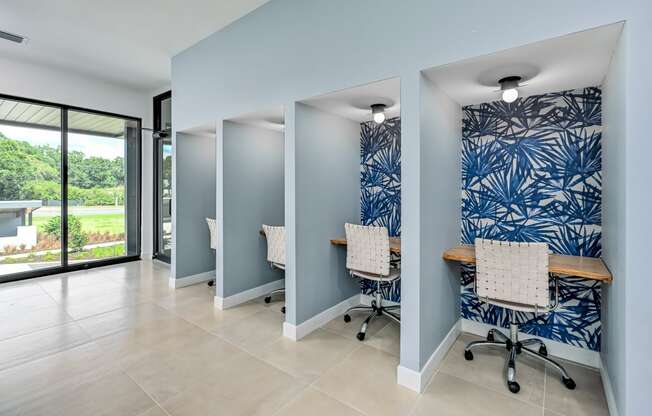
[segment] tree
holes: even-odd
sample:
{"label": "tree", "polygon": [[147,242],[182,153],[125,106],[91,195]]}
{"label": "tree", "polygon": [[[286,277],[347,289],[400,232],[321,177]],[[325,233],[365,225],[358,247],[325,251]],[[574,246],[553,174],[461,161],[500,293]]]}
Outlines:
{"label": "tree", "polygon": [[[25,141],[9,139],[0,132],[0,200],[36,199],[45,200],[60,200],[61,162],[61,149],[48,146],[35,146]],[[124,158],[118,157],[111,160],[100,157],[88,157],[81,151],[69,151],[68,158],[69,193],[71,200],[77,199],[91,205],[111,205],[125,197],[116,196],[124,186],[125,175]]]}

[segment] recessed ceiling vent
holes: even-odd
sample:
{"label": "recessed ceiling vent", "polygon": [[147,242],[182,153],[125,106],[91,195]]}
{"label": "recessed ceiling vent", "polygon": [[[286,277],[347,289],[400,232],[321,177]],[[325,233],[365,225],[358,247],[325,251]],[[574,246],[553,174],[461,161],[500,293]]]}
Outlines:
{"label": "recessed ceiling vent", "polygon": [[26,38],[20,35],[15,34],[3,31],[0,30],[0,38],[3,39],[7,40],[12,42],[21,44],[26,42]]}

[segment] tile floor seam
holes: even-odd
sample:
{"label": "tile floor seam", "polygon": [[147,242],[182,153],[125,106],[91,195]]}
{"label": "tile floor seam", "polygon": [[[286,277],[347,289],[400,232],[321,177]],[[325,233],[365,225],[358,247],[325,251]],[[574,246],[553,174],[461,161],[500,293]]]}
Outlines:
{"label": "tile floor seam", "polygon": [[[78,325],[77,325],[84,334],[88,336],[88,340],[81,342],[77,344],[72,344],[64,348],[36,357],[31,358],[27,360],[4,368],[0,367],[0,373],[1,373],[7,370],[13,369],[22,365],[25,365],[66,351],[94,342],[96,340],[91,337]],[[63,326],[71,324],[74,324],[74,322],[70,322],[59,326]],[[56,326],[54,327],[46,328],[45,330],[56,328]],[[33,334],[40,331],[37,331],[30,334]],[[4,340],[0,342],[1,344]]]}
{"label": "tile floor seam", "polygon": [[55,325],[47,326],[38,329],[27,331],[29,332],[22,333],[5,338],[0,339],[0,343],[17,338],[24,336],[31,335],[32,335],[38,332],[54,328],[68,324],[74,322],[73,320],[65,322],[56,324]]}
{"label": "tile floor seam", "polygon": [[271,414],[269,415],[271,416],[275,416],[279,414],[279,413],[298,401],[303,393],[309,389],[311,387],[308,385],[306,385],[295,396],[290,400],[281,406],[275,411]]}
{"label": "tile floor seam", "polygon": [[[163,405],[156,400],[145,388],[138,383],[136,379],[131,376],[126,370],[122,369],[121,368],[121,372],[129,378],[142,391],[148,398],[168,416],[172,416],[163,406]],[[141,414],[145,413],[148,411],[152,409],[150,408],[145,411],[146,412],[141,412]]]}
{"label": "tile floor seam", "polygon": [[[476,386],[478,386],[496,393],[498,393],[505,397],[513,398],[521,402],[538,407],[543,407],[543,405],[537,405],[522,398],[517,394],[511,393],[507,394],[507,391],[502,391],[498,389],[494,389],[481,384],[474,381],[464,379],[456,375],[442,369],[441,372],[447,375],[452,376],[457,378],[468,382]],[[505,390],[509,389],[508,388],[506,382],[505,384]],[[505,372],[507,367],[507,360],[505,363]],[[545,371],[544,373],[544,384],[545,382]]]}
{"label": "tile floor seam", "polygon": [[346,403],[333,396],[327,392],[317,386],[310,386],[317,391],[338,402],[346,406],[351,408],[365,416],[376,416],[366,412],[352,404]]}
{"label": "tile floor seam", "polygon": [[446,372],[442,372],[448,376],[454,377],[465,382],[472,384],[477,387],[481,387],[482,389],[487,390],[499,394],[504,397],[516,400],[526,405],[536,408],[543,408],[543,406],[532,403],[518,397],[520,395],[509,392],[509,396],[506,392],[502,392],[474,382],[466,380],[458,376]]}

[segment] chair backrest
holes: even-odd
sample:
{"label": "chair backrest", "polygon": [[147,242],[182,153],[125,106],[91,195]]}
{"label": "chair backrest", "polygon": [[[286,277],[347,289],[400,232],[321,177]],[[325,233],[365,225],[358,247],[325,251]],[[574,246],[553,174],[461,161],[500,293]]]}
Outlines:
{"label": "chair backrest", "polygon": [[390,259],[389,235],[386,227],[365,226],[346,223],[345,228],[347,243],[347,251],[346,268],[352,271],[358,271],[383,276],[389,275]]}
{"label": "chair backrest", "polygon": [[[547,308],[550,304],[550,294],[548,268],[548,245],[544,243],[529,243],[509,242],[483,239],[477,238],[475,242],[476,266],[476,293],[481,298],[486,298],[488,302],[497,304],[515,309],[524,310],[523,306],[530,306],[534,309]],[[511,306],[502,304],[500,301],[518,305]],[[491,302],[495,299],[499,302]]]}
{"label": "chair backrest", "polygon": [[267,242],[267,260],[274,265],[285,267],[286,256],[285,258],[285,226],[276,226],[262,225],[264,233],[265,233]]}
{"label": "chair backrest", "polygon": [[211,218],[206,218],[206,220],[210,233],[210,247],[213,249],[217,249],[217,235],[216,220]]}

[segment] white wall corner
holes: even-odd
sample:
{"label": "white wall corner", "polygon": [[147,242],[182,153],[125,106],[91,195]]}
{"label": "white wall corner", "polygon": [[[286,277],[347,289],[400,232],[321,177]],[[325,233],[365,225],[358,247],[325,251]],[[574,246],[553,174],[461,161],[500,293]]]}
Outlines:
{"label": "white wall corner", "polygon": [[294,341],[297,341],[297,326],[294,325],[284,321],[283,326],[283,336]]}
{"label": "white wall corner", "polygon": [[607,369],[602,359],[600,359],[600,372],[603,386],[610,416],[619,416],[616,399],[615,396],[608,373]]}
{"label": "white wall corner", "polygon": [[442,341],[431,355],[420,371],[416,371],[401,365],[397,366],[397,383],[400,385],[419,393],[424,392],[432,377],[440,366],[449,350],[451,349],[461,332],[461,320],[458,320],[452,327]]}
{"label": "white wall corner", "polygon": [[263,296],[275,290],[283,288],[285,284],[285,279],[282,278],[254,288],[226,297],[221,297],[216,294],[215,296],[214,303],[215,307],[221,310],[227,309]]}
{"label": "white wall corner", "polygon": [[169,287],[174,289],[188,286],[209,281],[215,279],[215,270],[184,277],[176,279],[172,276],[169,279]]}
{"label": "white wall corner", "polygon": [[296,341],[301,339],[317,329],[323,326],[332,320],[342,315],[351,307],[359,305],[361,300],[361,294],[357,294],[323,311],[298,325],[295,325],[285,322],[283,326],[283,335],[287,338]]}
{"label": "white wall corner", "polygon": [[[543,338],[540,338],[545,342],[549,355],[588,366],[596,369],[600,367],[600,356],[598,352],[555,341]],[[506,333],[506,329],[500,328],[487,324],[465,319],[461,319],[462,323],[461,331],[484,337],[485,337],[490,329],[499,329]],[[519,332],[518,337],[522,340],[532,338],[532,335]]]}

